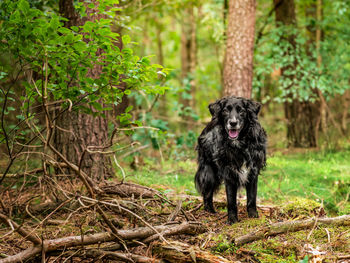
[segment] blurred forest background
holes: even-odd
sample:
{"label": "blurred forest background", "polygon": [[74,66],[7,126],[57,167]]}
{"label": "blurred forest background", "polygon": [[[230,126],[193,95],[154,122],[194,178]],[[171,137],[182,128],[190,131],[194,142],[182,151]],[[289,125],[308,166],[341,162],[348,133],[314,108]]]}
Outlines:
{"label": "blurred forest background", "polygon": [[[99,1],[47,0],[0,0],[0,218],[4,223],[25,218],[23,209],[43,225],[43,220],[34,212],[55,211],[68,204],[79,194],[90,196],[84,202],[95,209],[113,233],[117,233],[104,211],[104,205],[92,204],[90,200],[99,200],[101,192],[106,191],[100,183],[131,182],[155,188],[164,194],[185,194],[196,195],[193,180],[197,165],[195,148],[198,136],[211,117],[207,106],[222,96],[233,95],[248,97],[263,104],[259,118],[268,135],[268,164],[259,181],[259,199],[279,206],[286,200],[311,201],[321,205],[329,215],[350,214],[350,111],[350,1],[302,0],[197,0],[103,0]],[[19,233],[36,246],[41,242],[27,233]],[[36,206],[50,203],[50,208]]]}

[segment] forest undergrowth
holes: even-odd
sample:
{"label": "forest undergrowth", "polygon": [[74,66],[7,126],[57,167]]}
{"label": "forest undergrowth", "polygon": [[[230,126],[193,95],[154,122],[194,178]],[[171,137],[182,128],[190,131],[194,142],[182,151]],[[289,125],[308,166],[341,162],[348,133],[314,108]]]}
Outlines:
{"label": "forest undergrowth", "polygon": [[[95,198],[89,197],[81,183],[72,177],[58,180],[41,175],[39,171],[25,175],[21,185],[11,175],[6,181],[8,188],[2,192],[1,205],[5,208],[8,216],[1,214],[0,243],[0,262],[75,262],[162,262],[217,262],[348,262],[350,258],[350,242],[348,202],[344,186],[350,181],[347,173],[348,151],[334,154],[322,153],[307,153],[286,155],[279,153],[270,156],[268,167],[260,177],[258,210],[260,215],[258,219],[247,218],[245,207],[245,192],[241,191],[239,197],[239,222],[233,225],[227,225],[226,200],[222,189],[215,199],[216,214],[209,214],[203,210],[200,196],[195,194],[193,186],[193,172],[197,168],[194,160],[169,161],[162,164],[162,169],[149,159],[141,160],[141,164],[133,169],[125,169],[126,180],[121,183],[121,177],[113,178],[98,186],[101,191]],[[338,191],[330,192],[327,198],[320,189],[327,187],[331,190],[335,184],[339,186]],[[131,183],[132,180],[151,187]],[[25,251],[32,255],[26,258]],[[11,186],[11,179],[17,182]],[[20,189],[22,195],[15,195]],[[315,186],[310,182],[320,182]],[[45,244],[45,254],[43,249],[41,244]],[[38,247],[36,251],[30,251],[34,247]],[[289,166],[296,169],[288,170]],[[337,173],[342,175],[341,180]]]}

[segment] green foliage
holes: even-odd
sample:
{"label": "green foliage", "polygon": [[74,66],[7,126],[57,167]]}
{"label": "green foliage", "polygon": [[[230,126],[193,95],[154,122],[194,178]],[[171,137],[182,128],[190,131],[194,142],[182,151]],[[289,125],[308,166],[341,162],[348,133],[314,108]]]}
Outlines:
{"label": "green foliage", "polygon": [[[316,21],[315,18],[302,13],[307,7],[309,8],[310,2],[302,1],[299,4],[300,11],[297,15],[298,19],[298,26],[286,26],[280,25],[276,27],[273,20],[270,21],[268,32],[264,34],[258,46],[255,47],[254,68],[255,73],[253,86],[256,93],[259,94],[260,90],[266,85],[274,85],[277,89],[264,98],[264,102],[271,100],[278,102],[290,101],[294,99],[313,102],[319,98],[316,90],[321,91],[325,98],[329,99],[333,97],[337,94],[342,94],[350,88],[348,80],[350,66],[349,65],[350,58],[347,51],[350,48],[349,43],[349,29],[343,25],[348,23],[350,15],[350,6],[348,2],[336,1],[329,3],[324,3],[322,7],[324,12],[322,21]],[[319,51],[316,46],[315,37],[310,36],[316,32],[316,27],[319,27],[322,32]],[[271,83],[270,76],[273,71],[284,68],[283,74],[273,83]],[[295,43],[292,43],[287,39],[291,37],[295,39]],[[318,58],[321,63],[317,62]]]}
{"label": "green foliage", "polygon": [[[131,38],[127,35],[122,36],[124,47],[121,51],[116,45],[119,40],[119,34],[112,31],[112,21],[111,15],[118,9],[114,8],[116,1],[100,1],[98,12],[107,16],[93,22],[87,21],[83,26],[64,27],[65,18],[61,17],[54,12],[46,12],[31,6],[27,0],[10,1],[6,0],[0,2],[0,54],[9,58],[9,62],[0,64],[0,82],[2,95],[0,99],[1,107],[1,114],[7,115],[16,110],[8,103],[15,99],[14,86],[20,86],[22,90],[20,98],[21,108],[16,109],[18,121],[28,120],[35,117],[35,113],[31,109],[39,103],[43,103],[43,99],[62,105],[66,108],[80,109],[88,114],[99,115],[112,108],[104,105],[118,104],[124,95],[129,95],[132,90],[141,90],[149,94],[163,94],[165,89],[162,85],[154,85],[154,80],[165,74],[161,66],[152,64],[148,57],[141,58],[135,55],[131,46]],[[16,124],[7,124],[1,134],[12,132],[16,128]],[[83,17],[85,14],[85,5],[81,2],[77,2],[77,8]],[[128,123],[129,116],[127,112],[121,117],[123,123]],[[119,88],[121,81],[127,84],[125,91]],[[94,71],[97,66],[103,71],[97,75]],[[23,80],[19,81],[21,75],[27,77]],[[5,141],[3,136],[0,141]]]}

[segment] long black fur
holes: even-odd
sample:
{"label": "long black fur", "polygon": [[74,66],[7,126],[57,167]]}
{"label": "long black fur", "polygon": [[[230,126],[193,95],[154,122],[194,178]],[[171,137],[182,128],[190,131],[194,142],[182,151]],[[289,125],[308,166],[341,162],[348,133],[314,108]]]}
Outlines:
{"label": "long black fur", "polygon": [[258,120],[258,115],[261,105],[258,103],[245,98],[230,96],[232,97],[225,97],[209,105],[209,109],[212,116],[212,120],[204,129],[198,139],[198,168],[195,178],[195,184],[198,191],[203,197],[205,211],[206,210],[215,214],[213,203],[213,196],[218,190],[222,182],[225,183],[228,207],[228,224],[238,222],[236,198],[237,192],[240,187],[245,187],[247,192],[247,211],[249,217],[258,217],[256,205],[258,176],[261,169],[266,166],[266,148],[267,140],[265,131],[261,126]]}

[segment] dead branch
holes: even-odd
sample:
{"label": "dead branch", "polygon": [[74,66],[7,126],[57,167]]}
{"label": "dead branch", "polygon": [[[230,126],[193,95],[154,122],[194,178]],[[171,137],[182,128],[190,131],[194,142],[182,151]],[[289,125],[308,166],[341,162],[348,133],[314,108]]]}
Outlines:
{"label": "dead branch", "polygon": [[42,241],[36,236],[34,235],[30,232],[26,231],[23,227],[19,225],[15,222],[9,218],[5,215],[1,213],[0,214],[0,220],[5,224],[9,226],[9,227],[17,232],[27,240],[28,240],[35,244],[36,245],[41,245]]}
{"label": "dead branch", "polygon": [[175,241],[171,243],[171,247],[163,243],[158,243],[153,246],[153,254],[158,257],[163,259],[167,262],[176,263],[195,262],[210,263],[225,263],[232,262],[222,257],[214,255],[206,251],[203,251],[196,247],[191,246],[187,244]]}
{"label": "dead branch", "polygon": [[[161,232],[162,236],[167,236],[183,234],[188,234],[195,235],[204,232],[205,230],[198,222],[196,227],[189,228],[187,223],[185,224],[183,223],[179,225],[177,224],[174,226],[170,228],[167,228],[165,229]],[[159,239],[160,235],[157,233],[151,236],[150,236],[141,242],[146,244],[158,239]],[[193,225],[196,223],[190,223]]]}
{"label": "dead branch", "polygon": [[275,223],[251,233],[235,238],[231,241],[236,245],[239,246],[247,243],[263,239],[269,236],[273,236],[290,232],[296,232],[305,229],[316,227],[322,225],[350,225],[350,215],[344,215],[339,217],[327,218],[312,218],[304,220],[300,220],[284,222]]}
{"label": "dead branch", "polygon": [[79,248],[75,250],[61,251],[57,251],[49,253],[49,255],[54,257],[65,258],[66,260],[74,258],[89,258],[101,260],[109,259],[110,260],[115,260],[118,262],[122,262],[145,263],[160,263],[161,261],[157,259],[131,253],[127,253],[112,251],[108,251],[103,248],[101,249],[83,249]]}
{"label": "dead branch", "polygon": [[105,194],[110,194],[117,195],[121,197],[129,197],[133,196],[136,198],[142,197],[143,198],[154,198],[155,195],[159,194],[159,192],[153,189],[136,184],[124,182],[120,184],[118,184],[102,186],[101,189]]}
{"label": "dead branch", "polygon": [[178,215],[181,210],[182,206],[182,200],[178,200],[177,205],[173,212],[172,212],[168,218],[168,222],[171,222],[175,220],[175,219]]}
{"label": "dead branch", "polygon": [[[96,249],[90,249],[92,250],[87,250],[82,252],[82,256],[86,257],[102,259],[109,259],[128,262],[151,263],[150,262],[154,263],[158,263],[161,261],[156,259],[155,259],[144,256],[139,255],[130,253],[125,253],[117,252],[107,251]],[[79,256],[79,254],[75,254],[74,256]]]}
{"label": "dead branch", "polygon": [[[67,249],[72,247],[96,244],[118,240],[115,235],[109,232],[103,232],[95,234],[82,236],[73,236],[58,238],[59,239],[44,240],[42,244],[33,246],[19,253],[0,260],[0,263],[10,263],[21,262],[38,255],[43,252],[46,253],[61,249]],[[131,240],[140,240],[145,239],[153,235],[157,232],[166,232],[168,229],[167,235],[202,233],[204,228],[198,223],[185,222],[179,225],[175,225],[170,227],[166,225],[155,226],[153,227],[156,231],[148,227],[142,227],[130,230],[118,230],[117,233],[124,241]]]}

